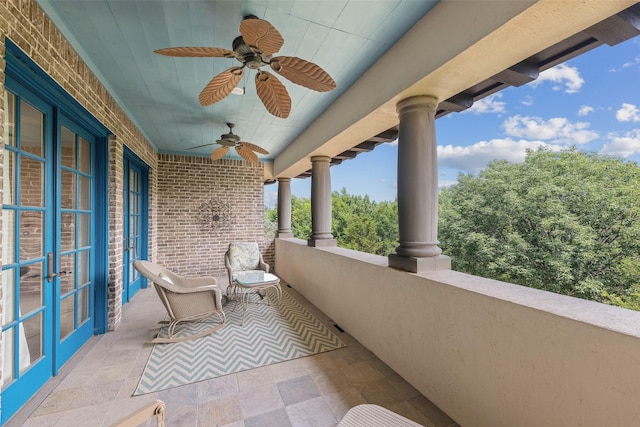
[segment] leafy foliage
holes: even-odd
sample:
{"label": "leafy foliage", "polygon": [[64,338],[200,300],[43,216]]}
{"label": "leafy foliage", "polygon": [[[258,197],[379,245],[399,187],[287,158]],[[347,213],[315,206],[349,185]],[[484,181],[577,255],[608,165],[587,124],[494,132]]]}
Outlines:
{"label": "leafy foliage", "polygon": [[[339,192],[332,192],[332,233],[338,241],[339,246],[373,254],[387,255],[393,252],[397,244],[398,236],[397,203],[393,202],[373,202],[366,196],[349,195],[344,188]],[[308,239],[312,233],[310,199],[292,196],[292,231],[295,238]],[[266,210],[266,220],[277,223],[277,208]]]}
{"label": "leafy foliage", "polygon": [[632,308],[640,309],[640,169],[637,164],[612,157],[570,150],[555,152],[541,150],[528,152],[524,164],[512,164],[502,161],[494,162],[476,176],[461,174],[456,185],[441,192],[439,200],[439,239],[444,252],[451,256],[454,269],[476,275]]}

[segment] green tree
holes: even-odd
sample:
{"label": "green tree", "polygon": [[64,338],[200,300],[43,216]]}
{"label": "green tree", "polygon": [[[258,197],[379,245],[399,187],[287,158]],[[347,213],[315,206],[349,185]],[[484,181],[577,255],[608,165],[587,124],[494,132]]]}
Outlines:
{"label": "green tree", "polygon": [[[339,192],[332,192],[332,235],[337,239],[339,246],[360,251],[381,255],[387,255],[393,252],[397,244],[398,237],[397,202],[383,202],[377,203],[370,200],[368,196],[349,195],[344,188]],[[306,239],[312,235],[311,221],[311,206],[310,199],[292,196],[292,231],[295,238]],[[277,224],[277,208],[267,209],[265,223],[270,222]]]}
{"label": "green tree", "polygon": [[637,164],[609,156],[580,152],[574,149],[557,152],[542,149],[528,152],[524,163],[514,165],[504,161],[495,161],[476,176],[461,174],[456,185],[441,192],[439,199],[439,239],[444,252],[451,256],[454,269],[472,274],[632,308],[640,308],[640,184],[640,169]]}

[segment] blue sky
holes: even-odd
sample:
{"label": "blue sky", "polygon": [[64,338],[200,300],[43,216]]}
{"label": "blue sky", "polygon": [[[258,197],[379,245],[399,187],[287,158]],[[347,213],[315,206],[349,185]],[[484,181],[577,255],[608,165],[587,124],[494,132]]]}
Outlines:
{"label": "blue sky", "polygon": [[[604,45],[544,72],[533,82],[517,88],[511,87],[475,103],[473,107],[461,113],[451,113],[436,120],[439,186],[444,187],[455,184],[459,173],[478,173],[493,159],[505,159],[512,162],[524,161],[526,149],[544,146],[554,150],[575,146],[581,150],[618,156],[640,164],[640,36],[612,47]],[[331,167],[332,190],[338,191],[345,187],[349,194],[367,195],[375,201],[395,200],[397,187],[397,143],[380,144],[373,152],[360,154],[356,159],[344,161],[341,165]],[[292,194],[297,197],[310,197],[311,179],[292,179]],[[265,205],[274,206],[277,199],[277,184],[265,186]]]}

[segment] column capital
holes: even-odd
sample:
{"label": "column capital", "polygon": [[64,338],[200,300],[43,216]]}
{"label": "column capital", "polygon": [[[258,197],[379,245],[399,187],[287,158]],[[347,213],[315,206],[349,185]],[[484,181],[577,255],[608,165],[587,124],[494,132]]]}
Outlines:
{"label": "column capital", "polygon": [[331,157],[323,155],[317,155],[311,157],[311,162],[314,163],[330,163],[331,159]]}
{"label": "column capital", "polygon": [[279,182],[291,182],[291,178],[285,177],[278,177],[277,180]]}
{"label": "column capital", "polygon": [[420,95],[404,99],[398,102],[396,106],[396,110],[398,114],[402,114],[417,110],[426,111],[431,113],[435,113],[439,102],[437,97],[429,95]]}

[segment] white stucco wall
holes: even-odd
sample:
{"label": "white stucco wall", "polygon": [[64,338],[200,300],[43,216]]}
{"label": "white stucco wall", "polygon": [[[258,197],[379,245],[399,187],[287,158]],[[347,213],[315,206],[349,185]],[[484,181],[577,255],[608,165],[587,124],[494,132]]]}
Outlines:
{"label": "white stucco wall", "polygon": [[418,275],[387,268],[387,258],[336,248],[313,248],[296,239],[276,239],[276,273],[397,372],[462,426],[479,427],[550,426],[640,426],[640,313],[561,295],[450,271]]}

